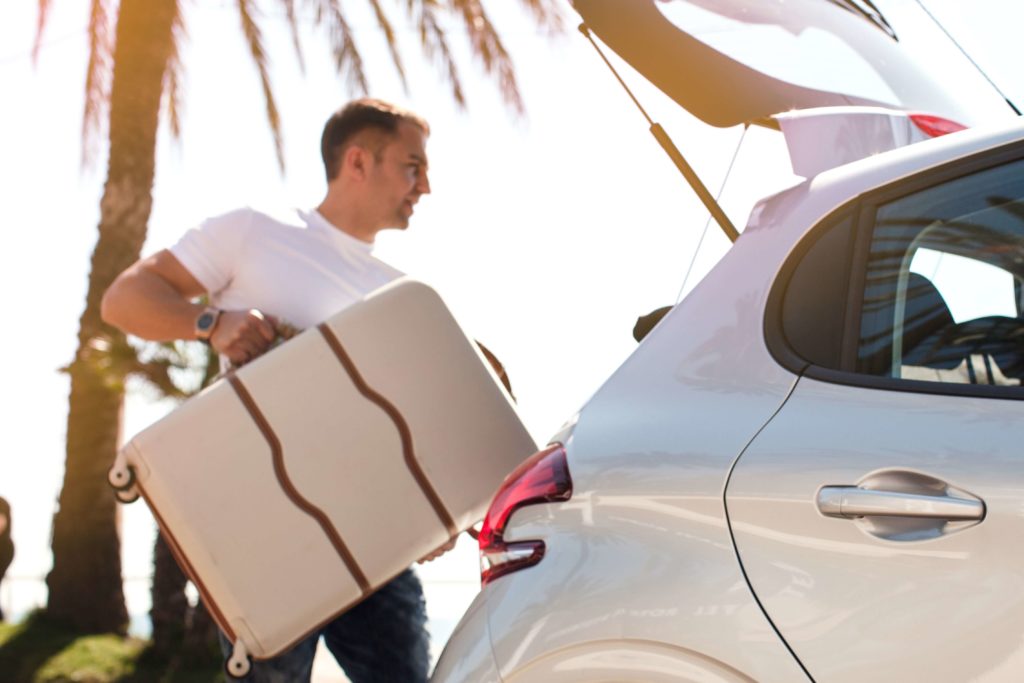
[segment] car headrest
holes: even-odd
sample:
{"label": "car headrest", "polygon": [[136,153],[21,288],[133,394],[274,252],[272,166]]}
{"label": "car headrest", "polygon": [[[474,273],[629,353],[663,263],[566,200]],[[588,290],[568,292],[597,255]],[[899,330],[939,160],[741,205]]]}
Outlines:
{"label": "car headrest", "polygon": [[933,283],[927,278],[917,273],[910,273],[907,288],[903,326],[903,349],[904,355],[917,346],[925,339],[940,330],[953,324],[954,320],[944,299]]}

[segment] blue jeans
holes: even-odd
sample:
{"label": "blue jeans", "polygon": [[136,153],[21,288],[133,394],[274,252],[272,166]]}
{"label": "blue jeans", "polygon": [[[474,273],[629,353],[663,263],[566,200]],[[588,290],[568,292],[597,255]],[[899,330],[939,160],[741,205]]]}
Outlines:
{"label": "blue jeans", "polygon": [[[412,569],[408,569],[360,603],[295,645],[292,649],[272,659],[254,662],[250,673],[241,680],[245,683],[309,683],[318,637],[323,636],[327,647],[352,683],[426,683],[429,665],[429,636],[426,630],[425,602],[420,581]],[[232,645],[222,633],[220,640],[225,659],[231,655]]]}

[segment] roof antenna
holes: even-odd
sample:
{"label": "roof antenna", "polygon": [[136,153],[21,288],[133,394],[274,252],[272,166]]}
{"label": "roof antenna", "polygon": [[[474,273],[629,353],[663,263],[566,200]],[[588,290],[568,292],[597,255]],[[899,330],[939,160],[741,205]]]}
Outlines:
{"label": "roof antenna", "polygon": [[721,208],[669,137],[660,124],[654,122],[647,113],[611,64],[595,41],[585,24],[580,24],[579,29],[584,36],[588,39],[619,82],[636,105],[650,125],[650,131],[696,193],[701,201],[718,223],[730,242],[734,242],[739,238],[739,233]]}
{"label": "roof antenna", "polygon": [[1016,115],[1021,116],[1021,112],[1018,108],[1003,92],[980,66],[968,53],[950,33],[945,27],[927,8],[921,0],[917,0],[917,3],[925,13],[939,28],[964,56],[996,91],[1003,99],[1010,108],[1014,111]]}

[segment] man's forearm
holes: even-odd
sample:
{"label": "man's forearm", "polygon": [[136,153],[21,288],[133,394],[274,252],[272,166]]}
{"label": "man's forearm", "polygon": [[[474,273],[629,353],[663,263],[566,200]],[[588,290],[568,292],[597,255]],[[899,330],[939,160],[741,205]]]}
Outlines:
{"label": "man's forearm", "polygon": [[[135,264],[122,273],[109,288],[102,301],[101,314],[106,322],[126,332],[145,339],[160,341],[196,339],[196,322],[204,307],[191,301],[205,291],[202,285],[169,251],[165,250]],[[254,309],[223,311],[205,336],[216,351],[225,356],[236,366],[246,363],[266,351],[276,334],[274,319]]]}
{"label": "man's forearm", "polygon": [[195,338],[195,320],[204,307],[193,302],[163,278],[140,264],[136,264],[119,276],[108,290],[102,301],[101,312],[104,321],[126,332],[144,339],[159,341]]}

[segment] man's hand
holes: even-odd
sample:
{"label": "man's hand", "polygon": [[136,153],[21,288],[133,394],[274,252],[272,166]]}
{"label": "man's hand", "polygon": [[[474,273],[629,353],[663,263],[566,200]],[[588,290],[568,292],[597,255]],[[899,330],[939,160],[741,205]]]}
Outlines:
{"label": "man's hand", "polygon": [[418,564],[422,564],[433,560],[443,555],[455,547],[457,539],[457,537],[451,539],[442,546],[417,561]]}
{"label": "man's hand", "polygon": [[245,311],[222,311],[209,341],[214,350],[228,358],[235,367],[240,367],[265,352],[276,337],[275,322],[273,318],[265,315],[256,309]]}

